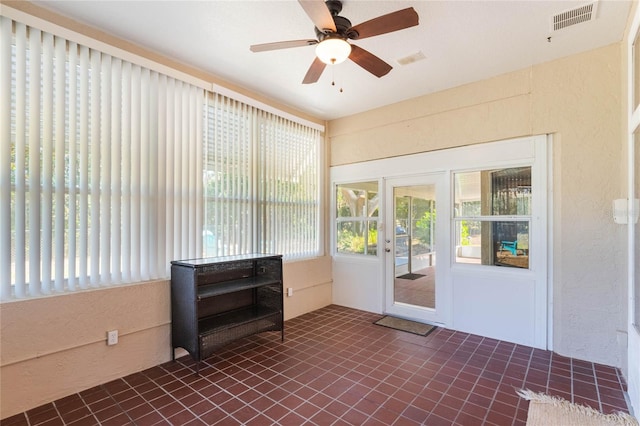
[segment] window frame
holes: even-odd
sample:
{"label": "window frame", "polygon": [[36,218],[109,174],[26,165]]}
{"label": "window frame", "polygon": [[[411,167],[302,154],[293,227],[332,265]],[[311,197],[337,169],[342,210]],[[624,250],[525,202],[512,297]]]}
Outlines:
{"label": "window frame", "polygon": [[[533,215],[534,207],[530,204],[529,210],[529,214],[500,214],[456,215],[456,193],[457,189],[456,180],[456,175],[461,174],[488,171],[500,171],[510,169],[514,169],[529,168],[530,178],[530,203],[533,203],[535,199],[533,192],[533,187],[535,180],[533,174],[535,169],[533,164],[526,163],[524,164],[503,164],[495,166],[469,169],[452,170],[451,175],[451,224],[452,241],[451,248],[451,260],[453,265],[473,268],[477,267],[499,269],[507,269],[514,272],[521,271],[528,271],[532,270],[532,261],[531,256],[527,249],[528,260],[526,268],[506,265],[497,265],[494,260],[494,264],[482,264],[482,256],[480,259],[480,263],[470,262],[469,263],[456,261],[458,257],[456,252],[459,244],[459,234],[458,230],[461,222],[465,221],[484,222],[491,223],[506,222],[527,223],[528,227],[528,238],[530,241],[532,233],[535,231],[532,227],[534,226]],[[482,206],[482,198],[479,201]]]}
{"label": "window frame", "polygon": [[[271,247],[283,238],[287,238],[285,247],[296,247],[295,241],[290,238],[294,233],[268,229],[274,220],[269,221],[269,211],[285,209],[299,212],[314,208],[315,223],[306,225],[314,228],[314,238],[303,241],[316,246],[298,251],[276,250],[285,261],[311,259],[322,255],[324,246],[322,221],[323,191],[324,140],[319,130],[252,106],[221,93],[209,92],[204,107],[203,146],[205,161],[203,168],[203,179],[208,173],[223,174],[228,170],[218,170],[215,163],[209,164],[208,156],[210,147],[221,156],[220,164],[224,163],[228,157],[246,150],[238,159],[245,162],[235,167],[243,168],[246,185],[242,194],[233,191],[238,189],[231,184],[230,192],[223,197],[230,206],[247,204],[242,210],[246,213],[243,223],[245,227],[241,232],[238,228],[220,241],[216,238],[217,246],[214,256],[245,254],[255,252],[275,252]],[[289,193],[283,193],[274,186],[291,184],[295,179],[286,179],[286,172],[300,171],[294,167],[296,160],[291,149],[280,149],[285,155],[278,159],[263,148],[273,141],[274,137],[282,140],[284,144],[299,142],[301,138],[313,138],[309,143],[315,144],[316,155],[313,161],[315,169],[312,173],[316,179],[307,188],[315,189],[313,196],[305,200],[294,200]],[[221,198],[213,194],[208,194],[206,188],[203,192],[203,207],[205,211],[202,231],[204,244],[204,233],[209,231],[208,214],[210,203],[219,204]],[[242,140],[243,146],[225,141],[220,142],[218,132],[234,135],[236,140]],[[222,131],[215,128],[220,113],[225,115]],[[302,136],[290,127],[303,126],[307,136]],[[237,250],[229,248],[231,241],[243,241]],[[221,232],[225,233],[225,223],[214,225],[215,229],[222,226]],[[203,243],[203,255],[207,256],[206,247]],[[209,129],[213,131],[213,135],[206,134]],[[285,164],[281,169],[276,163]],[[223,219],[213,217],[214,222]],[[274,226],[281,226],[282,220]],[[234,212],[240,211],[231,207]]]}
{"label": "window frame", "polygon": [[[381,213],[380,201],[382,196],[382,192],[380,187],[380,183],[378,179],[364,179],[345,182],[334,182],[332,189],[332,207],[333,225],[331,235],[332,247],[331,251],[334,256],[343,257],[349,257],[365,259],[378,259],[380,256],[380,242],[379,237],[376,242],[376,251],[372,254],[367,253],[369,246],[365,237],[364,253],[360,253],[339,251],[338,246],[338,228],[341,223],[351,222],[364,224],[368,233],[372,228],[370,223],[374,223],[378,238],[380,235]],[[376,209],[379,213],[375,216],[338,216],[337,192],[341,186],[357,185],[359,184],[375,184],[377,188],[378,205]]]}

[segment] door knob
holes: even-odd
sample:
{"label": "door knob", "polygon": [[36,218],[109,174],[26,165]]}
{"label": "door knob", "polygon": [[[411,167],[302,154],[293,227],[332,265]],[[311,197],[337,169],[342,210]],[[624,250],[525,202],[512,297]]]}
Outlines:
{"label": "door knob", "polygon": [[385,252],[389,252],[392,250],[389,248],[385,248]]}

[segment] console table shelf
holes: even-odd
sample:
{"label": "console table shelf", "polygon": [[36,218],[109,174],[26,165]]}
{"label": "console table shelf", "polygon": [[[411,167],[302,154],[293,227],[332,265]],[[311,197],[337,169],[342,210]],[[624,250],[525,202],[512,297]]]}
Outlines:
{"label": "console table shelf", "polygon": [[199,286],[197,295],[198,301],[211,297],[234,292],[242,290],[255,288],[273,284],[279,284],[279,280],[275,280],[269,277],[256,276],[241,279]]}
{"label": "console table shelf", "polygon": [[282,263],[282,255],[260,254],[234,256],[176,261],[171,262],[172,352],[172,358],[175,359],[175,349],[181,347],[188,351],[196,363],[196,373],[199,373],[199,364],[201,360],[213,354],[216,350],[232,341],[266,331],[281,331],[281,339],[284,340]]}
{"label": "console table shelf", "polygon": [[261,307],[250,307],[242,309],[223,313],[199,320],[200,335],[204,335],[212,333],[218,330],[229,328],[244,324],[271,318],[280,314],[279,310]]}

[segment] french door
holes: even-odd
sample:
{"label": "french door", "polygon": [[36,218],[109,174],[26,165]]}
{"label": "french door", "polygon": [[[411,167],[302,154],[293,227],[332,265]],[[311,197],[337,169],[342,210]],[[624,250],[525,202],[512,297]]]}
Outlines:
{"label": "french door", "polygon": [[448,205],[445,173],[418,176],[385,179],[385,208],[386,212],[384,250],[385,274],[385,313],[422,322],[435,323],[444,323],[448,306],[446,291],[445,278],[449,263],[446,223],[448,219]]}

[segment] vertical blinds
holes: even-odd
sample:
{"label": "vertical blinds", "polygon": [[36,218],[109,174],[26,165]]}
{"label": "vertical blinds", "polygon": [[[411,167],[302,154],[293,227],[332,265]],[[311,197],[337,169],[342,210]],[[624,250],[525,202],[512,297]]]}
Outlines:
{"label": "vertical blinds", "polygon": [[320,131],[247,105],[222,95],[211,93],[207,99],[207,134],[205,138],[205,211],[204,228],[205,254],[213,256],[256,252],[281,253],[288,259],[315,256],[319,254],[320,200]]}
{"label": "vertical blinds", "polygon": [[314,256],[320,254],[320,131],[118,58],[0,16],[0,182],[0,204],[0,300],[37,296],[168,277],[170,260],[255,252],[279,252],[289,259]]}
{"label": "vertical blinds", "polygon": [[196,178],[202,169],[197,159],[201,154],[202,115],[204,90],[16,22],[0,16],[2,36],[0,41],[2,96],[0,100],[1,163],[0,194],[3,200],[0,216],[1,239],[0,252],[1,294],[2,300],[153,279],[167,276],[168,259],[185,256],[196,257],[202,245],[196,231],[201,225],[202,181]]}
{"label": "vertical blinds", "polygon": [[318,202],[319,198],[319,170],[318,166],[319,150],[319,131],[291,122],[280,117],[262,112],[257,117],[259,134],[258,141],[258,150],[262,167],[258,179],[258,199],[260,211],[259,236],[262,252],[291,253],[291,257],[306,257],[319,254],[318,239],[316,235],[320,227]]}

